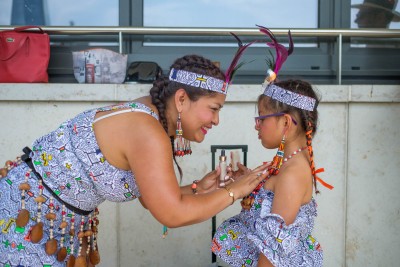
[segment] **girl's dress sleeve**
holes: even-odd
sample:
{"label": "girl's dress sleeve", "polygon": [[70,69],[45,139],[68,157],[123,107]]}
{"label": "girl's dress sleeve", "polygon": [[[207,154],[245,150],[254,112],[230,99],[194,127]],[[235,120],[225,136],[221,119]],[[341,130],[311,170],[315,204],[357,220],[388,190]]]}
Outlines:
{"label": "girl's dress sleeve", "polygon": [[320,246],[312,237],[307,229],[312,229],[314,223],[312,219],[316,214],[316,210],[301,210],[297,216],[295,222],[287,226],[282,216],[270,212],[270,202],[263,201],[260,216],[254,222],[253,230],[247,234],[247,238],[256,245],[263,254],[276,266],[283,266],[282,263],[291,261],[289,259],[298,255],[304,253],[304,246]]}

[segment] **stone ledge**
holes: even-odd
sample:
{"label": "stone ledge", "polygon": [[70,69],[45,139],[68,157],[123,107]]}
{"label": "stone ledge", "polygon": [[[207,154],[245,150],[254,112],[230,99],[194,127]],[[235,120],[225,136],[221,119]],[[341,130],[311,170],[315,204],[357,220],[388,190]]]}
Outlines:
{"label": "stone ledge", "polygon": [[[53,84],[26,84],[4,83],[0,85],[0,101],[38,101],[85,102],[90,101],[94,102],[101,101],[128,101],[147,94],[152,84]],[[400,102],[400,85],[316,85],[314,86],[321,96],[321,102],[336,102],[340,103],[345,102]],[[262,91],[261,85],[230,85],[227,98],[227,102],[254,102]]]}

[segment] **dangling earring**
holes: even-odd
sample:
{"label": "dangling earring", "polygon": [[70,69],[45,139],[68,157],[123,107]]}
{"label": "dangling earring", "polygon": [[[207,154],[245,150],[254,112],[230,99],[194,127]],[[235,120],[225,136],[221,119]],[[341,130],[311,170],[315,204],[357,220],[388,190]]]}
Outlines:
{"label": "dangling earring", "polygon": [[279,170],[283,162],[284,155],[285,137],[285,133],[283,136],[280,144],[276,155],[274,156],[271,167],[269,170],[269,174],[272,175],[277,175],[279,172]]}
{"label": "dangling earring", "polygon": [[183,138],[183,132],[181,122],[181,113],[179,112],[178,114],[177,125],[175,143],[175,155],[178,156],[183,156],[189,154],[193,153],[192,152],[190,145],[190,141],[187,140]]}

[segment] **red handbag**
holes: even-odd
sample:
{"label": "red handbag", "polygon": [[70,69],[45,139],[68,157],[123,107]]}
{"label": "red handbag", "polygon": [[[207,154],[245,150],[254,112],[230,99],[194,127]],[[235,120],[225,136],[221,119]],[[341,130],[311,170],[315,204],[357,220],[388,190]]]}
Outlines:
{"label": "red handbag", "polygon": [[[13,30],[8,30],[0,32],[0,83],[23,83],[44,82],[48,82],[48,75],[47,71],[50,55],[50,42],[48,34],[43,31],[39,26],[24,26],[22,27],[18,27]],[[32,28],[36,28],[41,31],[24,31]]]}

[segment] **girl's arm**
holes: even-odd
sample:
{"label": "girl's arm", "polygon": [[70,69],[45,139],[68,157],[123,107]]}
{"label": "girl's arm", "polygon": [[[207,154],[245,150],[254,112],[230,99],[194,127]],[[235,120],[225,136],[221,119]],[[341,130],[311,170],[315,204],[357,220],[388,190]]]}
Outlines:
{"label": "girl's arm", "polygon": [[310,201],[312,194],[312,185],[311,172],[309,168],[304,168],[304,165],[294,164],[295,165],[288,166],[277,175],[274,185],[274,197],[272,205],[271,212],[282,216],[285,221],[286,225],[292,224],[296,219],[300,206]]}

